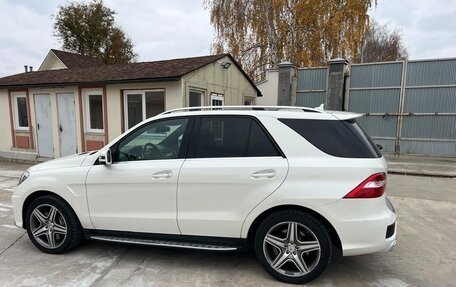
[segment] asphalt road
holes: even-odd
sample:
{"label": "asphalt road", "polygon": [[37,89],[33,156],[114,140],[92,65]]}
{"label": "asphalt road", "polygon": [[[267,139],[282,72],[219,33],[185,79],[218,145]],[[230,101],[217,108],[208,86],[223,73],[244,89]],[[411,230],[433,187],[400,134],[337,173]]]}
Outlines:
{"label": "asphalt road", "polygon": [[[269,276],[261,267],[252,253],[219,253],[160,248],[119,245],[94,242],[87,242],[79,248],[65,255],[50,255],[40,252],[29,240],[26,233],[14,226],[11,205],[11,194],[21,173],[27,166],[0,162],[0,286],[179,286],[291,286],[280,283]],[[394,287],[411,286],[456,286],[456,179],[408,176],[389,175],[387,192],[398,211],[398,244],[393,252],[383,253],[352,257],[342,257],[337,253],[325,272],[316,280],[306,286],[390,286]]]}

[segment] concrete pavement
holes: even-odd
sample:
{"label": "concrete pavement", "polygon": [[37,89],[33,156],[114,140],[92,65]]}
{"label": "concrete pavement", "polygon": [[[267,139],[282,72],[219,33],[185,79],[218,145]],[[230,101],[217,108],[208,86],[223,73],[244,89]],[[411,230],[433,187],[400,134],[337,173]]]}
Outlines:
{"label": "concrete pavement", "polygon": [[[24,231],[14,227],[11,206],[11,194],[18,177],[27,166],[0,162],[0,286],[257,286],[288,286],[273,279],[262,269],[252,253],[221,253],[111,244],[96,242],[88,242],[79,248],[65,255],[50,255],[40,252],[30,241]],[[398,210],[398,245],[393,252],[351,257],[342,257],[337,253],[325,272],[308,286],[456,286],[456,188],[456,179],[446,178],[406,176],[392,174],[388,176],[387,192]]]}
{"label": "concrete pavement", "polygon": [[452,178],[456,178],[456,158],[442,157],[421,156],[405,155],[396,156],[387,154],[385,157],[388,162],[389,173],[398,174],[429,176],[443,177]]}

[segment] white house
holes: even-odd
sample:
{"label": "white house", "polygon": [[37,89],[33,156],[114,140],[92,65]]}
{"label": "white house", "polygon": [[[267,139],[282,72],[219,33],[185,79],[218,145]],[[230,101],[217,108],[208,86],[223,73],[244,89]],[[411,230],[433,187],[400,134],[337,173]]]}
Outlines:
{"label": "white house", "polygon": [[39,157],[55,158],[79,152],[94,150],[98,149],[138,122],[169,109],[189,106],[212,105],[232,105],[255,104],[257,99],[261,94],[249,77],[229,54],[225,54],[149,62],[143,62],[127,64],[106,65],[93,58],[51,49],[38,70],[0,78],[0,129],[2,133],[0,140],[0,156],[9,158],[32,159]]}

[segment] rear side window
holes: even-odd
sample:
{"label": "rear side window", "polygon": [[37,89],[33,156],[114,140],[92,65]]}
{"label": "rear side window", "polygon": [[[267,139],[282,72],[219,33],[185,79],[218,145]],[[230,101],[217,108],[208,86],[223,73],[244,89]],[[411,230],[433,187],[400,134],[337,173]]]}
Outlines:
{"label": "rear side window", "polygon": [[268,136],[258,123],[250,118],[246,117],[207,117],[201,118],[200,127],[197,136],[195,151],[195,157],[200,158],[233,157],[249,157],[272,156],[280,156],[280,154]]}
{"label": "rear side window", "polygon": [[249,139],[247,156],[253,157],[270,156],[280,156],[276,148],[273,143],[269,137],[262,128],[255,120],[251,120],[251,126]]}
{"label": "rear side window", "polygon": [[323,120],[301,119],[280,119],[281,122],[285,124],[303,137],[313,145],[322,151],[332,156],[348,158],[376,158],[381,157],[381,155],[367,134],[359,127],[355,121]]}

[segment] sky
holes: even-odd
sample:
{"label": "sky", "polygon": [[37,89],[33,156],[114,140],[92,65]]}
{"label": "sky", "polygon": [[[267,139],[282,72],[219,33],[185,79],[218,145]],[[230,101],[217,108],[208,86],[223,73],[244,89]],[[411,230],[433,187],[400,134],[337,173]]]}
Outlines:
{"label": "sky", "polygon": [[[203,0],[104,0],[105,4],[117,12],[116,23],[122,27],[133,41],[136,53],[139,54],[138,61],[147,61],[204,55],[209,54],[214,32],[209,20],[209,12],[203,6]],[[382,24],[387,24],[392,28],[401,31],[410,59],[456,57],[456,0],[378,0],[378,5],[369,10],[370,17]],[[62,44],[53,35],[53,19],[52,15],[56,13],[59,5],[64,5],[68,1],[56,0],[0,0],[0,77],[23,72],[26,64],[37,70],[50,48],[60,49]]]}

